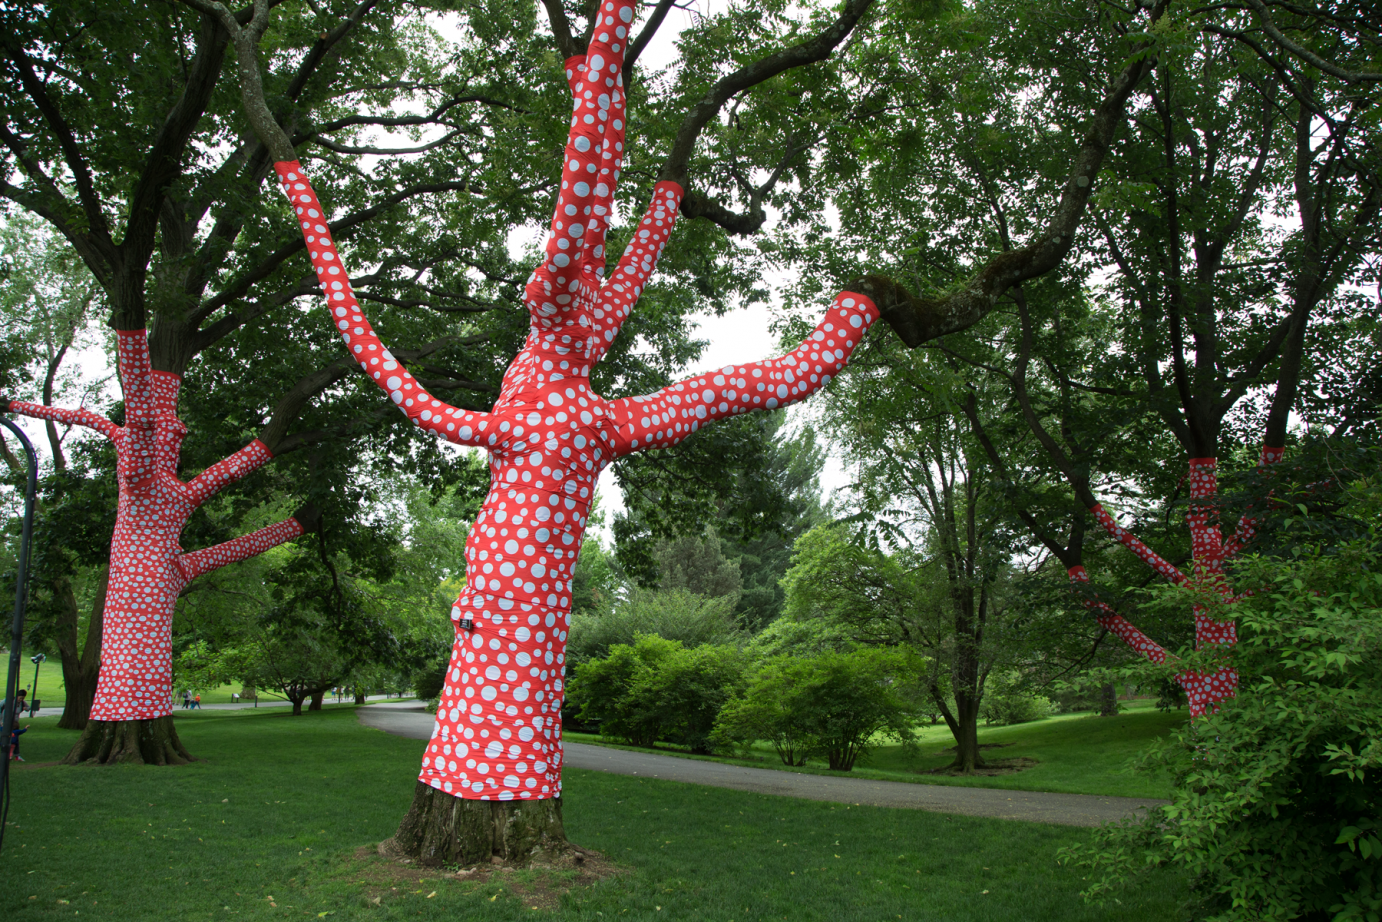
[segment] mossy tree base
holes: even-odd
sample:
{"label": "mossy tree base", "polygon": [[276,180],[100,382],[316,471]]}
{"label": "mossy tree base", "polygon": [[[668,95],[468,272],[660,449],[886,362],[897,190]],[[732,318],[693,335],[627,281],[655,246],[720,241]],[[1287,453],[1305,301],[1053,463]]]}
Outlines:
{"label": "mossy tree base", "polygon": [[508,866],[562,866],[581,863],[588,852],[569,843],[564,831],[560,798],[538,800],[484,801],[461,799],[418,782],[413,803],[394,836],[380,844],[379,853],[398,858],[410,858],[425,866],[489,864],[496,859]]}
{"label": "mossy tree base", "polygon": [[78,742],[61,763],[71,765],[87,763],[114,764],[182,765],[194,760],[181,743],[176,732],[172,714],[157,718],[125,721],[111,721],[89,720]]}

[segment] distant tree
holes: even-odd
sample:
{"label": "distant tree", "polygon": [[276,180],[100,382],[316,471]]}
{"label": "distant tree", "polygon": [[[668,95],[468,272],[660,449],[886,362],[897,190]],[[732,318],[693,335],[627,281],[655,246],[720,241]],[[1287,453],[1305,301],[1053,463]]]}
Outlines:
{"label": "distant tree", "polygon": [[685,535],[659,541],[653,552],[659,576],[658,587],[665,590],[683,590],[709,598],[728,599],[732,607],[737,604],[741,593],[742,582],[737,561],[726,559],[720,539],[713,526],[708,526],[700,536]]}
{"label": "distant tree", "polygon": [[824,518],[818,477],[825,459],[810,427],[788,438],[785,412],[735,419],[727,436],[706,430],[673,449],[625,460],[616,468],[628,510],[615,518],[616,557],[630,577],[647,585],[663,585],[662,543],[702,539],[710,526],[718,538],[720,555],[738,563],[740,584],[736,611],[749,630],[760,629],[780,615],[783,597],[779,583],[790,564],[792,542]]}
{"label": "distant tree", "polygon": [[610,609],[596,614],[585,614],[574,617],[568,637],[568,657],[574,663],[604,656],[613,644],[632,644],[638,635],[647,634],[682,643],[691,648],[704,644],[720,644],[738,642],[743,635],[735,617],[732,597],[706,597],[683,589],[653,590],[634,588]]}

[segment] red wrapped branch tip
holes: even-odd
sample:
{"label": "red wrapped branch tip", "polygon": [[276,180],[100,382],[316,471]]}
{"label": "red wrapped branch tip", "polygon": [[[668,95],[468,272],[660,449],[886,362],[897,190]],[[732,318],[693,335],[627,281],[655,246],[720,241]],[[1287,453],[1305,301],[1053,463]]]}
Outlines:
{"label": "red wrapped branch tip", "polygon": [[1163,559],[1116,522],[1099,503],[1089,510],[1109,534],[1139,557],[1145,563],[1164,577],[1178,584],[1186,584],[1189,580],[1176,567]]}

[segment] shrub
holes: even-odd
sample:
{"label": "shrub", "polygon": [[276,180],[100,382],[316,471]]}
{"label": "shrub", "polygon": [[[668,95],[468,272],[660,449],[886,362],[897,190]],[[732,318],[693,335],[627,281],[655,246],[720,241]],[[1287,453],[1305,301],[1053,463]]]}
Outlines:
{"label": "shrub", "polygon": [[747,660],[739,649],[731,645],[704,645],[690,649],[679,649],[638,674],[631,693],[645,712],[657,714],[662,739],[688,748],[697,753],[709,753],[712,749],[711,736],[717,717],[725,704],[743,691]]}
{"label": "shrub", "polygon": [[[1142,868],[1175,864],[1189,871],[1199,896],[1196,917],[1231,922],[1296,919],[1373,920],[1382,915],[1382,673],[1382,567],[1377,520],[1382,493],[1367,483],[1354,496],[1353,521],[1366,523],[1366,535],[1331,547],[1327,541],[1302,538],[1286,561],[1248,560],[1236,575],[1238,584],[1257,591],[1215,617],[1236,616],[1240,638],[1232,659],[1241,676],[1240,692],[1214,715],[1202,718],[1153,748],[1143,758],[1144,769],[1169,772],[1174,782],[1173,802],[1138,825],[1102,830],[1089,847],[1068,849],[1062,857],[1095,871],[1091,895],[1103,894]],[[1337,520],[1325,526],[1339,534]]]}
{"label": "shrub", "polygon": [[1050,716],[1055,712],[1055,707],[1049,699],[1043,696],[1019,690],[1011,690],[1002,692],[986,694],[982,700],[980,714],[988,725],[1012,725],[1040,719]]}
{"label": "shrub", "polygon": [[980,706],[980,716],[989,725],[1013,725],[1047,717],[1056,712],[1056,707],[1051,700],[1034,692],[1025,684],[1018,673],[1001,676],[991,676],[987,683]]}
{"label": "shrub", "polygon": [[846,653],[828,652],[806,657],[780,656],[762,662],[742,694],[727,704],[721,712],[713,737],[719,742],[746,745],[757,739],[770,740],[784,764],[801,765],[809,755],[824,756],[832,770],[848,771],[881,740],[891,738],[910,744],[916,709],[901,690],[909,671],[906,657],[897,651],[868,648]]}
{"label": "shrub", "polygon": [[598,614],[586,613],[574,615],[567,643],[568,662],[576,664],[605,657],[615,644],[633,645],[638,634],[650,634],[677,641],[688,647],[710,644],[734,643],[741,635],[734,613],[734,599],[702,596],[684,589],[656,590],[637,589],[611,609]]}
{"label": "shrub", "polygon": [[579,719],[607,736],[641,746],[652,746],[662,737],[661,712],[646,707],[633,693],[640,671],[650,670],[681,647],[680,642],[663,639],[655,635],[639,635],[633,644],[613,644],[606,657],[588,661],[577,666],[567,689],[568,703]]}
{"label": "shrub", "polygon": [[771,623],[755,636],[745,649],[755,659],[764,659],[784,655],[813,655],[825,652],[846,652],[857,647],[848,633],[834,620],[819,618],[799,620],[788,617],[781,617]]}
{"label": "shrub", "polygon": [[605,658],[589,661],[577,667],[568,691],[568,700],[578,719],[606,735],[638,746],[652,746],[660,740],[682,745],[698,752],[710,752],[710,734],[722,705],[742,690],[746,659],[737,648],[727,645],[704,645],[687,650],[680,642],[649,635],[639,635],[633,645],[614,644]]}

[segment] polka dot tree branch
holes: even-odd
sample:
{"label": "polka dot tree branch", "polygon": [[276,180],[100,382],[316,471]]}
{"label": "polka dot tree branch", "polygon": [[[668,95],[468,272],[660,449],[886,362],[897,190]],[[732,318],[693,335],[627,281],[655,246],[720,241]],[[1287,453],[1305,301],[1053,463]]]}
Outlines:
{"label": "polka dot tree branch", "polygon": [[[1192,544],[1194,582],[1218,592],[1225,603],[1235,602],[1225,578],[1225,563],[1255,536],[1258,521],[1251,511],[1240,519],[1234,535],[1225,542],[1215,515],[1217,490],[1216,458],[1192,458],[1189,462],[1190,509],[1186,517]],[[1185,690],[1192,718],[1216,711],[1218,703],[1237,694],[1238,676],[1232,666],[1223,666],[1211,674],[1187,669],[1176,677]],[[1167,653],[1103,603],[1088,598],[1084,603],[1100,624],[1150,661],[1160,663],[1167,661]],[[1090,510],[1107,532],[1165,578],[1181,585],[1189,585],[1192,580],[1121,527],[1101,506],[1096,504]],[[1197,650],[1212,646],[1232,647],[1236,642],[1235,623],[1216,620],[1198,603],[1193,610]],[[1260,464],[1262,468],[1280,461],[1285,449],[1263,447]],[[1089,579],[1082,566],[1069,568],[1071,583],[1085,583]]]}
{"label": "polka dot tree branch", "polygon": [[320,205],[298,162],[275,165],[298,218],[334,322],[347,347],[365,372],[416,425],[454,443],[488,451],[492,485],[465,545],[467,584],[450,610],[457,632],[433,732],[419,776],[424,783],[458,797],[483,800],[544,799],[560,794],[562,756],[560,709],[564,693],[565,645],[570,618],[571,580],[599,473],[619,455],[676,444],[707,423],[746,411],[779,407],[804,399],[837,375],[879,313],[871,301],[857,294],[841,293],[808,340],[780,359],[726,367],[644,396],[608,401],[591,391],[589,377],[638,301],[674,226],[683,192],[677,183],[660,182],[615,269],[606,279],[605,240],[622,163],[626,98],[621,73],[625,39],[635,11],[632,0],[605,3],[585,57],[565,62],[574,107],[559,191],[542,261],[524,288],[531,328],[522,349],[506,370],[499,397],[490,413],[459,410],[430,395],[376,337],[352,291]]}
{"label": "polka dot tree branch", "polygon": [[181,591],[197,576],[254,555],[300,535],[303,527],[292,518],[214,547],[183,554],[178,540],[188,519],[199,506],[218,491],[261,466],[273,456],[258,439],[185,484],[176,477],[180,448],[187,429],[177,416],[180,376],[150,369],[146,331],[117,331],[118,359],[124,393],[126,424],[122,427],[85,408],[69,410],[16,401],[8,404],[10,413],[92,428],[113,441],[117,455],[118,509],[110,556],[109,584],[104,608],[100,675],[90,718],[105,721],[151,719],[171,714],[171,626],[174,606]]}

